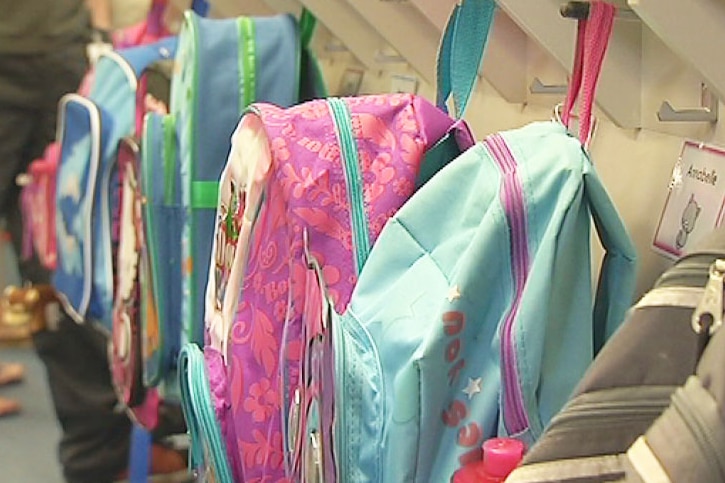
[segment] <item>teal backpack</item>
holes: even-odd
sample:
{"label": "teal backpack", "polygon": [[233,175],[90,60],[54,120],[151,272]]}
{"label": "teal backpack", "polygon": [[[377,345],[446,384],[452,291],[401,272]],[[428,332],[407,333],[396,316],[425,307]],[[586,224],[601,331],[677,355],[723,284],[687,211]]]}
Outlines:
{"label": "teal backpack", "polygon": [[[482,441],[497,435],[510,435],[530,445],[565,402],[604,341],[618,328],[631,301],[635,272],[635,250],[619,216],[597,174],[587,151],[561,122],[550,121],[490,135],[442,169],[408,201],[386,225],[367,258],[347,309],[341,316],[332,311],[318,263],[308,254],[309,273],[304,312],[304,423],[303,474],[318,481],[361,482],[448,482],[459,467],[480,458]],[[590,19],[582,22],[574,72],[564,112],[569,113],[583,79],[582,119],[590,120],[594,89],[610,32],[614,7],[593,1]],[[590,234],[592,219],[606,252],[595,297],[592,288]],[[591,122],[581,122],[580,139],[588,139]]]}

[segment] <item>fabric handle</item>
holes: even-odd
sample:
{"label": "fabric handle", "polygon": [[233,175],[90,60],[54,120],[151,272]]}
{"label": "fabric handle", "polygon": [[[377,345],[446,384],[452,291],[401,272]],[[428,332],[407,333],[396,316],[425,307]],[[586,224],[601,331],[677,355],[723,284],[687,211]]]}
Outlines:
{"label": "fabric handle", "polygon": [[564,104],[562,120],[565,126],[569,127],[572,111],[577,98],[581,94],[581,102],[579,112],[579,138],[582,143],[586,143],[591,133],[592,123],[592,112],[596,87],[611,33],[616,10],[615,6],[606,2],[597,0],[590,2],[589,17],[578,21],[574,63],[571,79]]}
{"label": "fabric handle", "polygon": [[455,116],[459,120],[464,113],[478,78],[478,73],[484,53],[493,21],[496,5],[494,0],[463,0],[459,6],[454,7],[442,37],[437,60],[437,106],[447,112],[446,103],[451,94],[454,102]]}
{"label": "fabric handle", "polygon": [[195,357],[198,358],[199,348],[190,343],[183,347],[179,354],[178,363],[179,370],[178,371],[179,384],[181,395],[181,404],[191,441],[189,456],[189,468],[192,469],[199,467],[203,462],[203,450],[201,446],[201,432],[198,421],[195,415],[194,404],[195,400],[193,392],[194,383],[191,374],[191,366],[194,362]]}
{"label": "fabric handle", "polygon": [[219,192],[219,183],[215,181],[193,181],[191,188],[191,207],[194,209],[216,209],[217,207]]}
{"label": "fabric handle", "polygon": [[317,24],[317,20],[313,13],[306,8],[303,8],[301,13],[299,22],[300,38],[302,48],[307,49],[310,47],[311,40],[314,34]]}
{"label": "fabric handle", "polygon": [[584,175],[584,185],[588,203],[598,235],[605,252],[598,283],[593,315],[594,327],[594,349],[596,354],[621,323],[632,302],[631,298],[634,289],[636,272],[636,250],[616,209],[596,173],[592,170]]}

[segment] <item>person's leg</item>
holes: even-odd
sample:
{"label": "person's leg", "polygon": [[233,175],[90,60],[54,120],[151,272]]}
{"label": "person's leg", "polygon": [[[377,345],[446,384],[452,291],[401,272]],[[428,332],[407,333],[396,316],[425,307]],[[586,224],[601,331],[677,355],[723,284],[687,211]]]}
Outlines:
{"label": "person's leg", "polygon": [[8,232],[10,233],[16,253],[20,253],[20,246],[22,235],[22,226],[19,214],[19,195],[20,191],[15,182],[16,176],[25,171],[29,163],[25,157],[26,147],[31,139],[36,113],[34,109],[25,108],[7,104],[0,101],[0,217],[6,220]]}
{"label": "person's leg", "polygon": [[[107,357],[107,337],[89,323],[78,325],[63,313],[57,320],[42,320],[33,329],[33,341],[38,355],[44,365],[55,411],[62,430],[59,446],[59,457],[66,478],[70,483],[109,482],[127,466],[131,422],[126,414],[117,407],[117,399],[111,383]],[[54,139],[57,115],[57,103],[62,95],[76,90],[86,67],[83,46],[72,46],[49,55],[25,60],[23,69],[7,63],[0,67],[0,87],[8,87],[12,80],[7,76],[16,76],[16,83],[29,82],[28,88],[36,91],[35,95],[17,94],[28,103],[21,107],[0,92],[0,161],[0,208],[0,214],[7,218],[9,230],[18,254],[22,238],[22,221],[18,204],[19,189],[14,184],[16,175],[25,170],[30,162],[41,155],[47,144]],[[21,276],[26,281],[40,286],[49,282],[49,274],[35,259],[21,264]],[[45,284],[41,290],[53,291]],[[17,79],[24,74],[26,79]]]}
{"label": "person's leg", "polygon": [[[23,64],[21,59],[17,57],[0,56],[0,219],[4,219],[9,223],[15,223],[15,215],[19,190],[15,183],[15,176],[24,171],[27,165],[23,153],[32,136],[34,110],[22,105],[24,100],[32,106],[33,102],[33,97],[18,95],[8,78],[28,74],[28,70]],[[20,412],[21,407],[18,401],[6,398],[0,398],[0,417]],[[17,367],[10,367],[10,373],[0,377],[9,381],[14,378],[13,372],[17,373]],[[2,307],[0,307],[0,318],[2,315]]]}
{"label": "person's leg", "polygon": [[59,448],[59,455],[66,479],[72,483],[99,482],[111,481],[127,466],[131,423],[124,411],[120,408],[110,380],[110,373],[107,362],[107,337],[90,323],[78,324],[62,313],[57,323],[34,334],[33,339],[38,354],[45,364],[54,407],[62,432]]}

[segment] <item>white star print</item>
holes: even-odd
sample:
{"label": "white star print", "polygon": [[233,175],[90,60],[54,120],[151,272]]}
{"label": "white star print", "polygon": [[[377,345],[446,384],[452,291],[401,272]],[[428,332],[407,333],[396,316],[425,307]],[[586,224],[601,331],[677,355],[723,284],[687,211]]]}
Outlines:
{"label": "white star print", "polygon": [[449,290],[449,292],[447,298],[448,301],[451,302],[460,298],[461,294],[457,285],[453,285]]}
{"label": "white star print", "polygon": [[482,390],[481,386],[482,382],[482,378],[473,379],[469,377],[468,380],[468,384],[466,388],[461,391],[467,395],[469,400],[473,398],[474,395],[481,392]]}

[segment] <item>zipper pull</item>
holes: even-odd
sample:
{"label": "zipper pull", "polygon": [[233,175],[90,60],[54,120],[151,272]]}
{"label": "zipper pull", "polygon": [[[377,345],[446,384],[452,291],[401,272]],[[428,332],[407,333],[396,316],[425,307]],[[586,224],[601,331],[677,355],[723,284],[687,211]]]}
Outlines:
{"label": "zipper pull", "polygon": [[293,459],[292,463],[294,463],[294,456],[296,452],[298,444],[298,440],[301,404],[301,398],[300,389],[296,388],[294,392],[292,404],[291,404],[288,415],[288,432],[287,430],[288,439],[287,443],[288,447],[288,452]]}
{"label": "zipper pull", "polygon": [[694,332],[700,335],[699,342],[699,355],[701,355],[710,337],[722,326],[723,312],[723,295],[725,272],[725,260],[717,259],[711,265],[709,271],[709,279],[704,289],[704,293],[692,316],[691,322]]}

